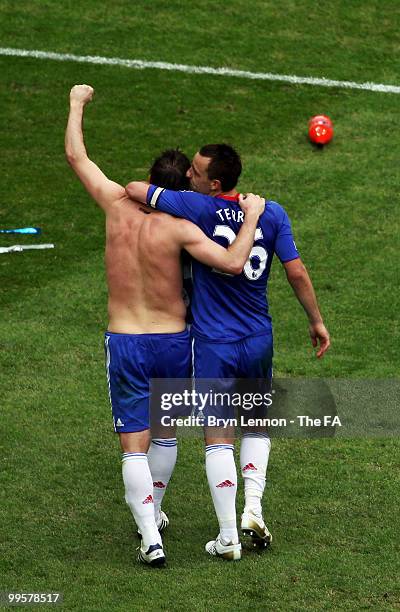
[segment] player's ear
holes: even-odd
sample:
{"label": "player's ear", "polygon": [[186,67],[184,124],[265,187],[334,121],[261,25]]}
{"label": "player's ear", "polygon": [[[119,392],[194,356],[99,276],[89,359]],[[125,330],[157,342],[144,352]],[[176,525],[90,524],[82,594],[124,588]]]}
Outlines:
{"label": "player's ear", "polygon": [[217,179],[215,179],[210,182],[210,184],[211,190],[214,192],[221,192],[222,190],[221,181]]}

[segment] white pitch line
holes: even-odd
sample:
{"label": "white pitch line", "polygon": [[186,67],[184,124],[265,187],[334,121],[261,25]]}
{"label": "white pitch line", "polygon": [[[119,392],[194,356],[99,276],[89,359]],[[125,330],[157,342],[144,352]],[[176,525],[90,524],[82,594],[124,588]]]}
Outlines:
{"label": "white pitch line", "polygon": [[360,90],[364,90],[383,93],[391,93],[400,94],[400,86],[380,84],[371,82],[360,83],[351,81],[330,80],[325,78],[303,77],[271,73],[262,73],[224,68],[216,68],[205,66],[199,66],[133,59],[110,58],[98,56],[82,56],[71,54],[65,54],[35,50],[30,50],[7,48],[0,48],[0,56],[28,57],[39,59],[108,65],[114,65],[137,69],[156,68],[154,69],[175,71],[192,74],[207,74],[211,75],[242,78],[246,79],[274,81],[295,84],[303,84],[326,87],[333,87]]}

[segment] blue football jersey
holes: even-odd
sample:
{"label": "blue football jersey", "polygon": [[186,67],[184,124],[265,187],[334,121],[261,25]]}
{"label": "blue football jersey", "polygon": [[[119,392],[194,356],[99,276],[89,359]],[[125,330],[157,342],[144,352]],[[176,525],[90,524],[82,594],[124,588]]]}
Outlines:
{"label": "blue football jersey", "polygon": [[[268,312],[267,287],[268,278],[274,253],[284,262],[298,258],[299,254],[293,239],[290,222],[286,212],[277,202],[267,201],[264,213],[260,217],[255,235],[254,244],[249,257],[240,275],[228,275],[194,260],[192,264],[193,280],[192,314],[193,318],[192,332],[196,337],[222,342],[229,342],[271,330],[271,318]],[[225,247],[233,242],[244,220],[244,214],[238,203],[238,196],[209,196],[189,191],[172,191],[150,185],[147,196],[147,203],[161,211],[186,219],[198,225],[207,236]]]}

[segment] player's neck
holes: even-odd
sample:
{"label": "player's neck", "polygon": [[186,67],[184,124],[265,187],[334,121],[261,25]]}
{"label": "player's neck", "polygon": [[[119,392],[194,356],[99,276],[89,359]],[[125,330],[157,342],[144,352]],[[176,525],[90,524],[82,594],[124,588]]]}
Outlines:
{"label": "player's neck", "polygon": [[223,196],[232,197],[236,197],[238,193],[238,192],[236,189],[232,189],[232,190],[224,192],[222,191],[212,191],[210,195],[214,196],[215,197],[225,197]]}

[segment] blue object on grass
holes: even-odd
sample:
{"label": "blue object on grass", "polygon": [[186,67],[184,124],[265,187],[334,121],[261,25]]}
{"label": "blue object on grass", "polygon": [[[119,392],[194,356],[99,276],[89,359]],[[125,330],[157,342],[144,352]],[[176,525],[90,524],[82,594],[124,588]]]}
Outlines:
{"label": "blue object on grass", "polygon": [[37,234],[35,235],[41,234],[41,228],[35,227],[24,227],[26,228],[5,229],[0,229],[0,233],[4,233],[17,234],[15,233],[22,234]]}

